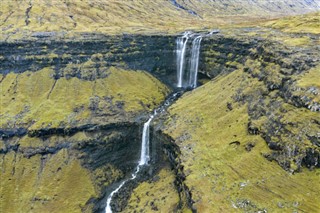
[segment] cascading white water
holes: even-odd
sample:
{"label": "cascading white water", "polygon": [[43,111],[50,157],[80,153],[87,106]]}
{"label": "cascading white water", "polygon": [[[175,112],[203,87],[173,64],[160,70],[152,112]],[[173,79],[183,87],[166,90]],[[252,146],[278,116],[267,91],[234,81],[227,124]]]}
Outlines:
{"label": "cascading white water", "polygon": [[149,127],[151,122],[154,117],[154,115],[152,115],[146,123],[144,123],[142,138],[141,153],[141,155],[139,165],[141,166],[147,164],[149,164],[148,163],[150,159],[149,140],[149,135],[150,137],[149,131]]}
{"label": "cascading white water", "polygon": [[124,184],[130,180],[132,180],[136,178],[139,171],[140,171],[140,165],[141,167],[140,163],[136,168],[135,172],[132,174],[131,178],[123,181],[109,196],[107,200],[107,204],[105,210],[106,213],[112,213],[111,204],[110,206],[112,198],[114,194],[118,192],[124,185]]}
{"label": "cascading white water", "polygon": [[149,117],[148,121],[144,123],[142,135],[141,151],[140,158],[139,162],[134,172],[129,179],[122,181],[120,185],[108,196],[105,211],[107,213],[112,213],[111,204],[112,198],[127,182],[136,178],[139,172],[141,167],[145,165],[148,165],[150,160],[150,125],[152,121],[157,115],[159,112],[159,114],[164,112],[166,108],[170,106],[172,102],[176,100],[181,94],[181,92],[176,92],[168,97],[162,105],[154,111],[154,113]]}
{"label": "cascading white water", "polygon": [[200,48],[201,44],[202,36],[198,36],[193,40],[192,45],[192,51],[190,65],[190,69],[189,86],[190,86],[194,88],[198,87],[197,86],[197,78],[199,62]]}
{"label": "cascading white water", "polygon": [[150,142],[149,137],[150,139],[150,134],[149,130],[150,128],[150,124],[154,117],[157,113],[157,110],[155,110],[153,115],[150,116],[149,120],[145,123],[144,124],[142,136],[141,151],[140,159],[135,171],[132,175],[130,179],[125,180],[113,191],[111,193],[108,197],[107,200],[107,204],[105,210],[106,213],[112,213],[111,204],[112,199],[113,195],[119,191],[124,185],[127,182],[136,178],[139,171],[140,171],[140,167],[148,164],[150,159],[150,150],[149,146]]}
{"label": "cascading white water", "polygon": [[[204,36],[197,34],[193,34],[190,32],[185,32],[182,37],[177,38],[177,87],[190,87],[194,88],[197,87],[197,76],[199,64],[199,60],[200,50],[202,38]],[[189,66],[186,66],[186,50],[188,46],[188,39],[193,38],[191,51],[191,55],[190,62]],[[184,82],[184,76],[186,76],[186,75],[189,77],[187,81],[188,82]],[[190,71],[186,74],[185,75],[185,70],[189,70]]]}
{"label": "cascading white water", "polygon": [[177,87],[179,87],[179,88],[183,86],[183,81],[185,62],[185,57],[186,49],[189,38],[190,32],[185,32],[183,36],[178,38],[177,41],[177,76],[178,80]]}
{"label": "cascading white water", "polygon": [[118,188],[115,189],[109,196],[107,200],[107,204],[105,210],[106,213],[112,213],[111,204],[110,206],[112,198],[114,194],[118,192],[127,181],[127,180],[123,181],[118,187]]}

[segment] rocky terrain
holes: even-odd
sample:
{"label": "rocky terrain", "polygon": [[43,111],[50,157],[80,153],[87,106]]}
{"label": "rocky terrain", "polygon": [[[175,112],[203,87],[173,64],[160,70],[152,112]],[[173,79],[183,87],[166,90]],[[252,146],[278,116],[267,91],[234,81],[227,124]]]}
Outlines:
{"label": "rocky terrain", "polygon": [[[202,38],[198,79],[200,87],[186,91],[169,109],[154,120],[151,126],[151,166],[144,168],[136,179],[130,182],[115,195],[112,204],[113,211],[132,212],[317,212],[320,207],[319,193],[320,129],[320,43],[319,11],[319,3],[315,1],[215,1],[211,0],[141,1],[53,1],[41,0],[19,1],[14,0],[1,2],[0,19],[2,31],[0,38],[0,203],[0,212],[104,212],[107,196],[116,188],[120,181],[130,176],[139,160],[143,124],[153,109],[157,108],[176,88],[176,39],[185,29],[208,33],[214,28],[216,33]],[[294,15],[304,13],[309,14],[275,19],[289,14]]]}

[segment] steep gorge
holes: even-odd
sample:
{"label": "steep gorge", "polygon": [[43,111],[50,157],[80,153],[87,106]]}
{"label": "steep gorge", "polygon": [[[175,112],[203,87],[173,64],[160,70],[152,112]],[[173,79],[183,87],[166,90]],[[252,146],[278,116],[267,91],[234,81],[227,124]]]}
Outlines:
{"label": "steep gorge", "polygon": [[[119,194],[114,208],[128,212],[135,210],[170,212],[189,209],[200,212],[219,211],[262,211],[301,210],[314,213],[319,207],[317,193],[319,185],[305,187],[307,182],[316,183],[319,178],[319,136],[319,86],[311,80],[319,75],[319,36],[315,35],[305,42],[304,35],[294,35],[257,28],[246,28],[234,30],[223,30],[219,33],[202,41],[199,69],[199,82],[205,85],[187,93],[169,109],[168,113],[157,120],[151,129],[153,141],[153,166],[143,177]],[[71,40],[60,40],[36,37],[31,40],[1,43],[1,137],[1,210],[8,212],[17,212],[27,209],[34,212],[98,212],[104,209],[106,197],[119,181],[131,174],[139,158],[142,123],[146,120],[148,113],[158,106],[176,85],[176,35],[135,35],[107,36],[89,33]],[[303,39],[304,45],[293,43],[298,40]],[[270,33],[280,39],[275,41]],[[287,183],[281,183],[281,179],[286,179]],[[11,206],[9,201],[17,203]]]}

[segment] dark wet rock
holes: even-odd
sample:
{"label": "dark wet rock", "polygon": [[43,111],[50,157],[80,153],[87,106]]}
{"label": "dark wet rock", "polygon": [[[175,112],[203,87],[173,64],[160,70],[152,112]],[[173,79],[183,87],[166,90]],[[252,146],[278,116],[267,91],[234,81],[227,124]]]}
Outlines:
{"label": "dark wet rock", "polygon": [[249,152],[255,147],[256,143],[254,142],[248,142],[245,146],[245,150]]}
{"label": "dark wet rock", "polygon": [[179,194],[180,202],[178,206],[178,208],[182,208],[185,204],[186,205],[190,208],[193,213],[197,212],[196,208],[193,205],[194,202],[192,198],[192,193],[191,191],[184,181],[186,180],[186,176],[185,174],[184,167],[179,158],[180,154],[181,154],[180,149],[176,144],[174,140],[168,135],[163,133],[159,130],[154,135],[154,140],[159,141],[162,145],[163,143],[163,148],[164,152],[168,159],[171,165],[171,166],[175,172],[175,179],[174,183]]}
{"label": "dark wet rock", "polygon": [[252,122],[249,122],[248,125],[248,133],[252,135],[256,135],[260,134],[259,127],[255,126]]}
{"label": "dark wet rock", "polygon": [[311,142],[313,144],[319,147],[320,147],[320,136],[318,135],[311,136],[307,135],[307,136]]}
{"label": "dark wet rock", "polygon": [[[53,36],[54,32],[40,32],[33,35],[42,38],[31,41],[17,41],[13,43],[4,42],[0,42],[0,46],[4,57],[0,58],[0,74],[6,74],[10,72],[21,73],[27,71],[37,71],[49,66],[54,66],[56,71],[55,78],[57,79],[63,76],[68,78],[73,77],[89,80],[100,78],[104,78],[106,68],[113,66],[135,70],[145,70],[153,74],[169,85],[174,85],[176,76],[175,69],[176,69],[175,58],[175,36],[152,36],[134,35],[112,36],[88,34],[78,39],[61,41]],[[85,73],[79,68],[88,61],[87,66],[92,66],[89,68],[97,72]]]}
{"label": "dark wet rock", "polygon": [[12,129],[0,129],[0,137],[3,139],[10,138],[16,136],[20,137],[26,135],[27,133],[27,129],[23,128],[14,128]]}
{"label": "dark wet rock", "polygon": [[270,141],[268,144],[269,148],[273,150],[283,150],[283,145],[282,145],[279,143]]}
{"label": "dark wet rock", "polygon": [[317,150],[311,148],[307,148],[306,152],[306,156],[303,158],[302,163],[302,164],[306,166],[306,167],[311,169],[315,167],[320,168],[320,152]]}
{"label": "dark wet rock", "polygon": [[230,142],[229,145],[234,145],[239,146],[240,144],[240,142],[238,141],[232,141],[234,142]]}

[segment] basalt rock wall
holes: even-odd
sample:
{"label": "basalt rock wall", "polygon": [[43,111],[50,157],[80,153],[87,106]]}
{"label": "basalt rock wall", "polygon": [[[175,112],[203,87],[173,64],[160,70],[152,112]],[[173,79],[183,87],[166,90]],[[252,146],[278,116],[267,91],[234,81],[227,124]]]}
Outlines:
{"label": "basalt rock wall", "polygon": [[[0,70],[2,74],[6,74],[10,72],[21,73],[27,71],[38,71],[45,67],[53,66],[56,72],[54,78],[58,78],[66,76],[72,77],[85,78],[80,72],[82,66],[85,62],[92,61],[104,61],[104,67],[116,66],[127,69],[136,70],[143,70],[148,71],[169,85],[173,85],[175,80],[175,71],[176,67],[175,62],[175,37],[171,36],[138,36],[140,35],[104,36],[100,35],[98,36],[88,35],[88,37],[83,36],[81,39],[69,40],[59,40],[52,38],[37,38],[33,40],[12,42],[8,44],[4,42],[0,43],[1,51],[1,61]],[[88,79],[92,79],[101,78],[99,71]],[[67,67],[72,65],[76,68],[70,72],[65,71]],[[94,68],[99,69],[99,64]]]}

